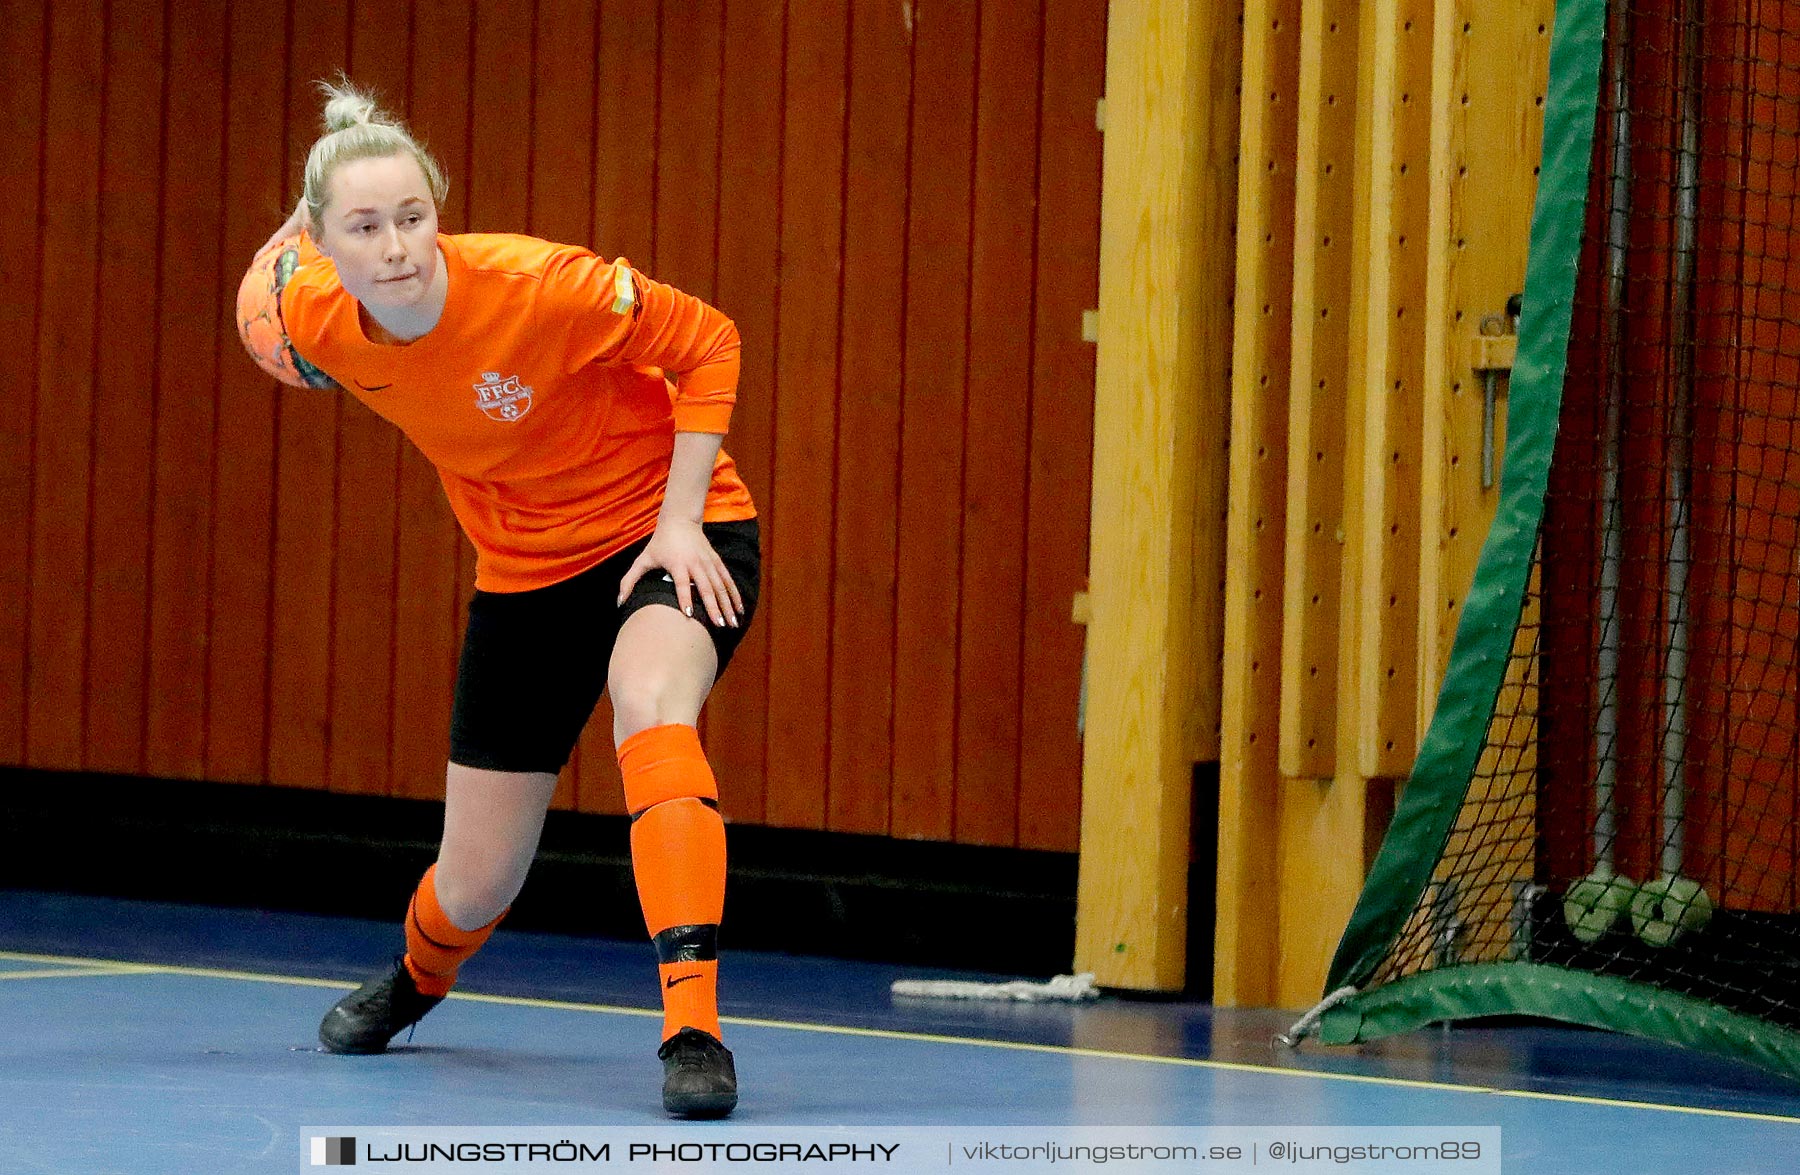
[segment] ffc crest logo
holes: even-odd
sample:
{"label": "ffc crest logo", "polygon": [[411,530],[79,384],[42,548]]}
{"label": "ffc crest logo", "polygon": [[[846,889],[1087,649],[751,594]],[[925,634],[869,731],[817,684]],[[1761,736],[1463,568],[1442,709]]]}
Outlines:
{"label": "ffc crest logo", "polygon": [[490,419],[505,423],[516,421],[528,412],[532,403],[533,388],[521,385],[516,375],[503,378],[498,372],[482,372],[482,383],[473,385],[477,398],[476,404]]}
{"label": "ffc crest logo", "polygon": [[311,1166],[342,1165],[356,1165],[356,1140],[352,1137],[311,1137]]}

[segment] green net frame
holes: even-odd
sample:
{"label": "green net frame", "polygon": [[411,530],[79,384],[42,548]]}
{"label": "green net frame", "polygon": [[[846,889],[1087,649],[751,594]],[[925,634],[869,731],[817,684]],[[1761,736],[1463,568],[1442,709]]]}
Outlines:
{"label": "green net frame", "polygon": [[1345,1044],[1459,1018],[1523,1014],[1641,1035],[1738,1057],[1800,1079],[1800,713],[1800,18],[1793,0],[1564,0],[1555,18],[1542,159],[1497,511],[1461,618],[1444,684],[1412,774],[1329,972],[1327,999],[1294,1032]]}

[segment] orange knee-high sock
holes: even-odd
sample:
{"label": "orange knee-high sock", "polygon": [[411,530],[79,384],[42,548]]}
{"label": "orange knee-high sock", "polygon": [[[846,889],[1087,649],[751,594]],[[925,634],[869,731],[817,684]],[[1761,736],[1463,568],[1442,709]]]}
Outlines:
{"label": "orange knee-high sock", "polygon": [[663,1035],[665,1040],[687,1026],[721,1036],[717,1006],[717,930],[722,914],[726,868],[725,829],[716,805],[716,785],[694,726],[671,724],[643,730],[620,743],[619,756],[628,809],[632,813],[631,844],[634,874],[648,930],[656,947],[665,1017]]}
{"label": "orange knee-high sock", "polygon": [[484,944],[504,916],[505,912],[486,925],[474,930],[463,930],[452,923],[439,904],[435,889],[435,864],[426,871],[409,905],[405,925],[407,948],[404,962],[420,993],[439,996],[447,994],[455,984],[458,968]]}

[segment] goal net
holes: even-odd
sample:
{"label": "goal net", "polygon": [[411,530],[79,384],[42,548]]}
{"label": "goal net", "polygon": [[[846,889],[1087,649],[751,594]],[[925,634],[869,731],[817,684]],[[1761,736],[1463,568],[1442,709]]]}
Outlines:
{"label": "goal net", "polygon": [[1800,0],[1568,0],[1557,7],[1543,161],[1511,396],[1500,501],[1421,754],[1332,967],[1327,1001],[1297,1028],[1341,1044],[1453,1018],[1522,1013],[1645,1035],[1733,1055],[1800,1077],[1800,527]]}

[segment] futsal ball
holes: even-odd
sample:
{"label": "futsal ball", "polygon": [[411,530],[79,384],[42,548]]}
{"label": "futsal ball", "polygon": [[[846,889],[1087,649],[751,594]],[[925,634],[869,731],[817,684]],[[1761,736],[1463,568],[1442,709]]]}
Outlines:
{"label": "futsal ball", "polygon": [[1681,877],[1667,877],[1641,886],[1631,904],[1631,917],[1634,931],[1641,940],[1652,946],[1667,946],[1686,933],[1705,926],[1713,914],[1713,901],[1698,881]]}
{"label": "futsal ball", "polygon": [[1582,943],[1593,943],[1610,929],[1622,913],[1632,906],[1637,887],[1627,878],[1616,875],[1602,866],[1570,887],[1563,899],[1564,919],[1572,934]]}
{"label": "futsal ball", "polygon": [[237,302],[237,320],[241,341],[252,358],[263,371],[285,384],[299,388],[336,389],[337,385],[331,377],[299,355],[291,343],[282,317],[281,295],[299,265],[298,247],[288,245],[268,249],[253,262],[240,285]]}

